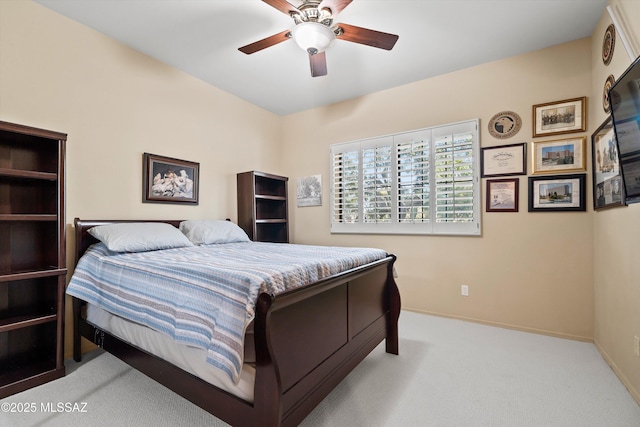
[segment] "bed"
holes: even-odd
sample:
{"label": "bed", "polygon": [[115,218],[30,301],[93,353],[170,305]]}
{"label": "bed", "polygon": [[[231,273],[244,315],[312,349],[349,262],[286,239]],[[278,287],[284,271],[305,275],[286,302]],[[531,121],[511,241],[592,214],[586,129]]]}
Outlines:
{"label": "bed", "polygon": [[[253,320],[244,334],[245,358],[240,376],[250,390],[246,392],[231,390],[162,355],[156,355],[149,345],[137,343],[120,331],[104,326],[123,319],[103,320],[108,314],[94,308],[91,320],[87,320],[88,305],[83,299],[72,296],[73,318],[73,355],[75,361],[81,361],[81,341],[83,337],[222,420],[234,426],[296,426],[375,348],[384,340],[386,352],[398,355],[398,322],[400,310],[400,297],[394,278],[395,255],[386,254],[383,258],[329,275],[304,286],[276,293],[260,292],[256,299]],[[97,240],[88,231],[94,226],[140,222],[132,220],[83,220],[76,218],[74,222],[76,242],[76,263]],[[152,220],[147,223],[166,223],[178,228],[181,222]],[[247,360],[247,348],[251,349],[253,360]]]}

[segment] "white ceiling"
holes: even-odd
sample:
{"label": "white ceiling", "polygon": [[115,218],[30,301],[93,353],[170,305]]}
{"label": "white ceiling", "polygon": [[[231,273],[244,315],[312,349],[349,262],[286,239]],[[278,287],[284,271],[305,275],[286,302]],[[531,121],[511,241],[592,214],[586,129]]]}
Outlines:
{"label": "white ceiling", "polygon": [[[392,51],[388,51],[337,39],[326,52],[328,76],[311,78],[308,55],[291,40],[250,55],[237,51],[239,47],[291,28],[295,25],[290,17],[259,0],[34,0],[45,6],[159,60],[278,115],[284,115],[353,98],[366,94],[484,63],[590,36],[607,5],[607,0],[355,0],[334,19],[334,23],[345,23],[399,35],[399,39]],[[299,6],[300,0],[289,0]]]}

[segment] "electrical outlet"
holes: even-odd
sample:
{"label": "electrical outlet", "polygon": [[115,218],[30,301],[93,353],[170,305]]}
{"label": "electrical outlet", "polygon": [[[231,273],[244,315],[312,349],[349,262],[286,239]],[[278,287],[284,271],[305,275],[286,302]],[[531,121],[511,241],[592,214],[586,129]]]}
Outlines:
{"label": "electrical outlet", "polygon": [[469,296],[469,289],[468,285],[461,285],[461,295],[464,296]]}
{"label": "electrical outlet", "polygon": [[636,356],[640,357],[640,339],[638,336],[634,336],[634,352]]}

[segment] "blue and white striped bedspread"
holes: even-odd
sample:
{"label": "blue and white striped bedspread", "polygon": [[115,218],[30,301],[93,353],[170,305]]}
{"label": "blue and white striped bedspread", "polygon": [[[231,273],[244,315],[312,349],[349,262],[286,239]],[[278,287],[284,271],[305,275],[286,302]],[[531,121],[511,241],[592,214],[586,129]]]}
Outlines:
{"label": "blue and white striped bedspread", "polygon": [[332,247],[251,242],[199,246],[135,253],[113,253],[100,243],[91,247],[79,261],[67,289],[68,294],[97,305],[114,314],[167,334],[180,343],[207,349],[207,362],[225,371],[237,383],[243,360],[243,342],[245,329],[254,316],[255,304],[260,293],[265,292],[275,295],[284,291],[309,284],[334,274],[386,257],[387,253],[381,249]]}

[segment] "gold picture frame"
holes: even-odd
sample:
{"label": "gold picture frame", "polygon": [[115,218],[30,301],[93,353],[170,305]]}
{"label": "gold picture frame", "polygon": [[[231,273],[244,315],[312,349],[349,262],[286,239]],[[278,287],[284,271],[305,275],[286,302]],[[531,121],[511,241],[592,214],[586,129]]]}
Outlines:
{"label": "gold picture frame", "polygon": [[553,174],[571,172],[586,171],[586,136],[544,141],[533,141],[531,145],[531,150],[532,166],[531,170],[533,175],[546,174]]}
{"label": "gold picture frame", "polygon": [[533,137],[541,137],[586,131],[587,125],[586,121],[587,113],[586,109],[587,105],[587,101],[586,97],[580,97],[565,100],[533,105],[533,121],[534,125],[533,132]]}

